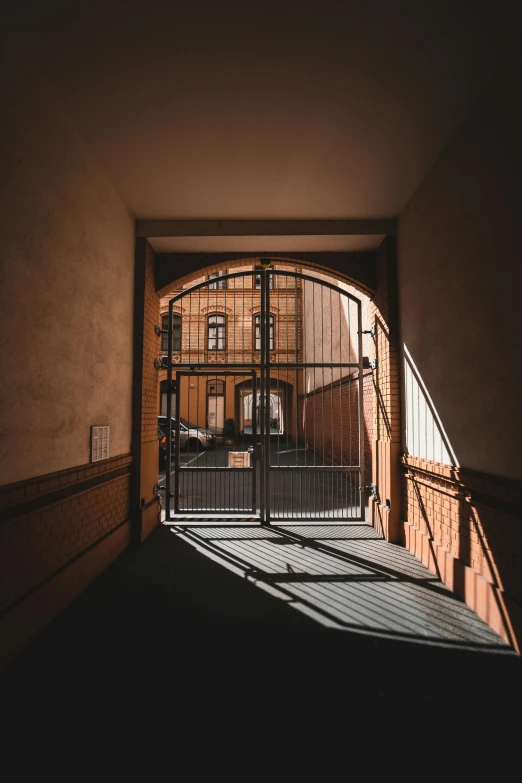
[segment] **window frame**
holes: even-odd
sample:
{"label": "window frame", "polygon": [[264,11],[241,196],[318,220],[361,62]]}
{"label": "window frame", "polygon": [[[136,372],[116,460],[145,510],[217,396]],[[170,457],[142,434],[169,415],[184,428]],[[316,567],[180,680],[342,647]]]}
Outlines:
{"label": "window frame", "polygon": [[[173,313],[173,329],[172,352],[180,353],[182,344],[182,316],[178,313]],[[168,334],[162,334],[161,351],[163,353],[168,353]],[[169,316],[167,312],[161,315],[162,321],[162,330],[168,330],[168,320]],[[179,335],[175,336],[176,329],[179,329]],[[179,342],[179,347],[176,347],[175,342]]]}
{"label": "window frame", "polygon": [[215,289],[223,290],[227,288],[227,280],[219,280],[219,278],[223,277],[228,274],[228,270],[220,270],[216,272],[209,273],[208,278],[206,279],[214,281],[209,283],[209,289],[217,290]]}
{"label": "window frame", "polygon": [[[253,314],[253,351],[261,351],[261,313]],[[271,313],[269,314],[270,322],[270,330],[269,351],[275,351],[275,316]],[[257,326],[259,322],[259,347],[257,343],[258,338],[257,333]]]}
{"label": "window frame", "polygon": [[[218,352],[222,352],[226,351],[227,337],[227,316],[223,313],[217,312],[207,314],[207,351]],[[223,330],[221,338],[219,334],[218,330],[215,337],[211,338],[210,331],[212,327]],[[211,318],[218,318],[222,319],[222,323],[211,324]],[[216,347],[211,347],[210,343],[211,339],[216,341]],[[221,339],[223,343],[223,347],[219,347],[219,342]]]}
{"label": "window frame", "polygon": [[[254,268],[255,275],[254,286],[254,290],[261,290],[261,276],[260,272],[264,269],[262,267],[258,266]],[[272,273],[268,272],[269,289],[273,289],[274,285],[274,277]]]}

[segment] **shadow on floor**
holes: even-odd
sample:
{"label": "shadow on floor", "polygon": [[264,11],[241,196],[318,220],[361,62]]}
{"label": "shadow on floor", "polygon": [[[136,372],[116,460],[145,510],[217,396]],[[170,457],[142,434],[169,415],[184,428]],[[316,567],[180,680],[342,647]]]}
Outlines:
{"label": "shadow on floor", "polygon": [[368,769],[424,769],[435,766],[483,770],[490,764],[497,772],[509,771],[518,750],[522,688],[522,657],[503,649],[483,651],[438,647],[327,628],[218,564],[173,533],[169,527],[161,526],[141,546],[128,549],[2,673],[2,706],[11,715],[74,706],[103,708],[146,709],[156,720],[167,711],[171,737],[181,754],[216,754],[229,754],[236,759],[285,761],[291,769],[346,769],[357,761]]}

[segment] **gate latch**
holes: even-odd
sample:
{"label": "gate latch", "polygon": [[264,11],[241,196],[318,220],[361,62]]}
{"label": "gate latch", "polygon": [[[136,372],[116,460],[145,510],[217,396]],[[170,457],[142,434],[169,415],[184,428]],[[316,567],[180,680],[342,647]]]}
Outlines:
{"label": "gate latch", "polygon": [[258,461],[261,459],[262,455],[262,444],[256,444],[255,446],[253,445],[248,447],[247,451],[251,454],[253,454],[255,460]]}

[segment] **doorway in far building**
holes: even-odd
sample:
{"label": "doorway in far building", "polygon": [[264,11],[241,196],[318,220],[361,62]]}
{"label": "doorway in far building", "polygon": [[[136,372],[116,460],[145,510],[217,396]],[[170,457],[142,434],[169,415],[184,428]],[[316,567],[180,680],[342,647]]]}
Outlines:
{"label": "doorway in far building", "polygon": [[213,378],[207,381],[207,427],[213,434],[221,434],[223,430],[225,418],[225,384],[223,380],[218,378]]}
{"label": "doorway in far building", "polygon": [[[246,434],[252,434],[254,414],[258,432],[260,431],[261,421],[261,395],[258,393],[255,401],[252,392],[242,393],[242,403],[240,411],[242,426],[242,431]],[[270,393],[269,416],[269,427],[271,435],[284,435],[284,429],[282,392]]]}

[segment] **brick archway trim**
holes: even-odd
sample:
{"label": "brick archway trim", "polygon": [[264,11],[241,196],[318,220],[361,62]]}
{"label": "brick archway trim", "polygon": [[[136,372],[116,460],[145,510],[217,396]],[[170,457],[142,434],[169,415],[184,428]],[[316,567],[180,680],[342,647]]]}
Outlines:
{"label": "brick archway trim", "polygon": [[327,274],[334,275],[354,287],[363,294],[372,298],[375,294],[377,286],[377,252],[300,252],[293,255],[282,252],[265,252],[258,251],[242,253],[237,252],[203,253],[157,253],[155,259],[155,289],[158,296],[163,297],[174,294],[173,283],[178,287],[186,285],[202,275],[243,265],[247,261],[263,257],[296,264]]}

